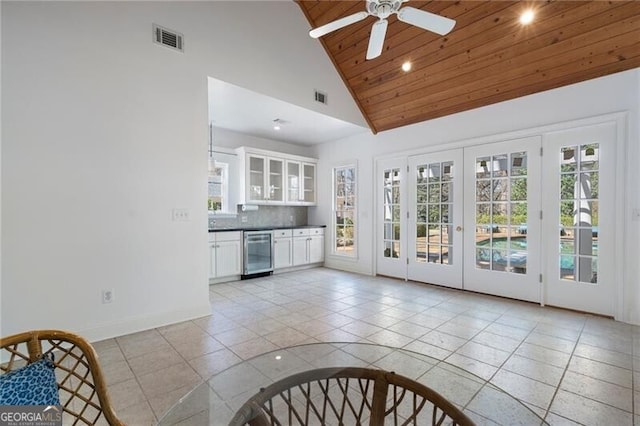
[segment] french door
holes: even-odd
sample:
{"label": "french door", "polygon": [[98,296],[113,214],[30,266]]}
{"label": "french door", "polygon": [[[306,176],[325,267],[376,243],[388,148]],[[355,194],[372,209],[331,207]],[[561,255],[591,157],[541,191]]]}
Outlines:
{"label": "french door", "polygon": [[464,152],[465,160],[465,243],[464,289],[530,301],[540,301],[541,294],[540,263],[540,171],[541,159],[540,155],[541,141],[539,136],[467,148]]}
{"label": "french door", "polygon": [[383,275],[399,278],[406,279],[407,270],[406,235],[407,231],[406,218],[407,214],[406,185],[406,158],[378,161],[376,172],[379,206],[377,210],[378,216],[376,222],[378,227],[377,234],[376,256],[377,264],[377,273]]}
{"label": "french door", "polygon": [[462,213],[463,153],[462,149],[458,149],[410,157],[408,185],[409,217],[407,221],[408,233],[408,260],[407,267],[408,279],[436,284],[456,288],[462,288],[463,253],[462,248]]}
{"label": "french door", "polygon": [[616,124],[611,123],[578,128],[518,139],[389,160],[379,160],[376,167],[377,208],[376,233],[377,273],[390,276],[608,315],[614,314],[615,289],[615,184]]}
{"label": "french door", "polygon": [[616,126],[615,122],[545,134],[543,164],[545,195],[543,202],[543,210],[546,216],[544,223],[546,275],[545,300],[547,304],[607,315],[614,315],[615,281],[615,160]]}

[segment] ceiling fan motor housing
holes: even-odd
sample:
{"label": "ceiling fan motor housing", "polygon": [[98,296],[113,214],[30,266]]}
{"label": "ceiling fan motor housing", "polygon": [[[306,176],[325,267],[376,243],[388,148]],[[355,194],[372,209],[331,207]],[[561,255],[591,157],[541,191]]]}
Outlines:
{"label": "ceiling fan motor housing", "polygon": [[381,19],[385,19],[392,14],[397,13],[401,6],[403,2],[402,0],[367,0],[366,4],[368,13]]}

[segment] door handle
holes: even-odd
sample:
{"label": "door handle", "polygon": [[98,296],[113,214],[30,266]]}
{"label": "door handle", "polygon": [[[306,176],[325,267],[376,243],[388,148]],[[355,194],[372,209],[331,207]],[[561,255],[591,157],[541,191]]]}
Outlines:
{"label": "door handle", "polygon": [[456,229],[456,231],[460,232],[460,230],[461,232],[463,228],[461,226],[457,226]]}

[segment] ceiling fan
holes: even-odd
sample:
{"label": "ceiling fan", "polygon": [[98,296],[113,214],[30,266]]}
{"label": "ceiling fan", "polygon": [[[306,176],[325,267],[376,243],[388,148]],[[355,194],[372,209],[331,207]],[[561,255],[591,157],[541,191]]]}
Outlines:
{"label": "ceiling fan", "polygon": [[393,14],[397,14],[398,20],[441,35],[445,35],[451,31],[457,21],[412,7],[400,8],[401,4],[409,0],[366,0],[366,11],[359,12],[336,20],[311,30],[309,34],[313,38],[319,38],[331,32],[362,20],[371,15],[380,19],[373,24],[370,37],[366,56],[367,60],[377,58],[382,52],[388,23],[387,18]]}

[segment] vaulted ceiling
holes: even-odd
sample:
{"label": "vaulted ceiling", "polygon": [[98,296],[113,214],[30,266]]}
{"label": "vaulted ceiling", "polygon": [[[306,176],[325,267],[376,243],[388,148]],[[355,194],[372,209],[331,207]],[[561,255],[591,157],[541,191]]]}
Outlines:
{"label": "vaulted ceiling", "polygon": [[[324,36],[320,40],[374,133],[447,115],[622,71],[640,66],[640,1],[465,1],[436,0],[432,1],[411,1],[408,5],[454,19],[458,22],[449,35],[441,36],[398,21],[394,14],[390,18],[382,55],[372,60],[365,60],[371,27],[376,18],[370,17]],[[299,6],[313,28],[365,9],[365,1],[315,1],[297,0]],[[526,27],[519,22],[520,14],[529,7],[535,11],[534,21]],[[403,72],[400,65],[409,60],[413,65],[409,72]],[[599,102],[593,99],[584,101]]]}

